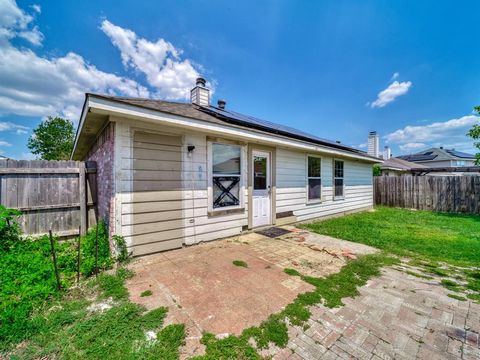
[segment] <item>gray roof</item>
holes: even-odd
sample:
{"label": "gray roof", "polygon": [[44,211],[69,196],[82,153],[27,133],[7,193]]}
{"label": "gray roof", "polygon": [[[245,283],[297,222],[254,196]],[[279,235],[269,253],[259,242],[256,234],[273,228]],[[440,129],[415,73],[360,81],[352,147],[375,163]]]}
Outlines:
{"label": "gray roof", "polygon": [[399,156],[397,158],[408,161],[413,162],[426,162],[431,161],[454,160],[471,160],[475,159],[475,155],[457,151],[454,149],[431,148],[414,154]]}
{"label": "gray roof", "polygon": [[389,159],[384,161],[381,165],[381,169],[390,169],[404,171],[408,171],[412,169],[413,168],[427,168],[426,166],[416,163],[411,162],[398,158],[391,158]]}
{"label": "gray roof", "polygon": [[250,128],[305,141],[338,149],[376,159],[370,156],[365,152],[357,149],[337,142],[319,138],[313,135],[285,126],[262,120],[231,111],[222,110],[213,106],[204,107],[189,103],[172,102],[168,101],[152,99],[124,97],[93,94],[87,94],[87,96],[91,96],[140,107],[189,118],[202,120],[219,124],[231,124],[245,128]]}

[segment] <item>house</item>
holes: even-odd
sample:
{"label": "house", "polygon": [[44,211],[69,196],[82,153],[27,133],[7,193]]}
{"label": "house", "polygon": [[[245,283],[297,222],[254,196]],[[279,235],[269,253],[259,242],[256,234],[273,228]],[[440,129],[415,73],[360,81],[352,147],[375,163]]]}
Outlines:
{"label": "house", "polygon": [[416,163],[432,168],[441,167],[469,167],[474,166],[475,159],[474,155],[458,151],[454,149],[445,149],[442,147],[438,148],[432,148],[415,154],[399,156],[396,158]]}
{"label": "house", "polygon": [[398,158],[391,158],[384,161],[380,166],[381,172],[383,176],[390,176],[411,175],[412,173],[412,169],[423,169],[423,168],[427,169],[428,168],[424,165],[411,162]]}
{"label": "house", "polygon": [[191,92],[191,103],[179,103],[156,100],[87,94],[77,132],[72,159],[97,161],[98,213],[108,222],[110,234],[123,235],[134,255],[141,255],[235,235],[250,229],[307,220],[368,209],[373,206],[372,165],[380,161],[359,150],[284,126],[261,120],[229,110],[223,101],[219,101],[217,106],[210,105],[210,91],[200,77]]}

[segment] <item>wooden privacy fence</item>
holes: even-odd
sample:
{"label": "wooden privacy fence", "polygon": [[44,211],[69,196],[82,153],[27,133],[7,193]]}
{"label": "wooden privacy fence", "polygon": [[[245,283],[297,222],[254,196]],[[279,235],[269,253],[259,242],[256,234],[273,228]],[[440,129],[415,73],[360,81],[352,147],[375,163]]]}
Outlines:
{"label": "wooden privacy fence", "polygon": [[96,167],[95,162],[61,161],[48,161],[44,160],[20,161],[7,159],[9,160],[0,160],[0,203],[6,207],[20,210],[22,214],[19,221],[23,232],[30,235],[36,235],[47,234],[49,230],[61,237],[68,237],[77,235],[80,228],[83,234],[89,226],[96,224]]}
{"label": "wooden privacy fence", "polygon": [[422,210],[428,210],[441,212],[480,214],[480,176],[476,175],[474,176],[382,176],[374,178],[375,187],[374,188],[375,204],[393,207],[412,208]]}

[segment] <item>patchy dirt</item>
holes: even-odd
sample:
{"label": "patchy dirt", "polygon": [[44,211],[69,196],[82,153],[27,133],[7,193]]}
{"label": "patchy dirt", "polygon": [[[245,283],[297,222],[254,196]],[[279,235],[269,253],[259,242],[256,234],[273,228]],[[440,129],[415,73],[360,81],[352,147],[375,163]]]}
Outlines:
{"label": "patchy dirt", "polygon": [[92,303],[92,304],[88,306],[87,310],[90,312],[94,313],[99,312],[103,312],[113,307],[113,302],[112,298],[109,298],[102,302]]}

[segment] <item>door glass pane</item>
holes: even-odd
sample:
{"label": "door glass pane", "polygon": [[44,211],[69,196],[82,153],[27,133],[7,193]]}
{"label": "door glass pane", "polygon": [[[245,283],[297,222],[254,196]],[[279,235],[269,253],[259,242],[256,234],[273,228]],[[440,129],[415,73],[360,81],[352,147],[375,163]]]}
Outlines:
{"label": "door glass pane", "polygon": [[320,165],[321,161],[320,158],[312,157],[308,157],[308,177],[320,177],[321,175]]}
{"label": "door glass pane", "polygon": [[321,196],[321,180],[319,179],[309,179],[308,182],[308,199],[311,200],[320,200]]}
{"label": "door glass pane", "polygon": [[218,177],[213,177],[213,208],[219,208],[229,206],[236,206],[240,204],[239,198],[239,191],[240,177],[236,176],[220,176]]}
{"label": "door glass pane", "polygon": [[254,156],[253,164],[254,170],[254,190],[266,190],[267,188],[267,159],[266,157],[258,156]]}
{"label": "door glass pane", "polygon": [[212,144],[213,162],[213,174],[240,174],[240,148],[239,146],[223,144]]}

